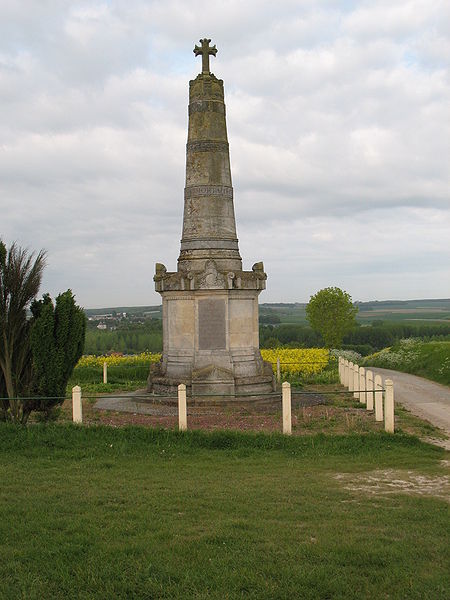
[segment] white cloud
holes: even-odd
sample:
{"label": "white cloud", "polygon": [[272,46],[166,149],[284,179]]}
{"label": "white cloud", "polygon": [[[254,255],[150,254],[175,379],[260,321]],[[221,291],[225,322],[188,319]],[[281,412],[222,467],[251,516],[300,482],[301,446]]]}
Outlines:
{"label": "white cloud", "polygon": [[13,240],[32,248],[46,247],[50,253],[45,284],[54,293],[71,286],[83,305],[143,304],[159,302],[151,281],[156,260],[176,269],[182,218],[188,82],[200,70],[191,48],[206,34],[219,48],[211,69],[225,81],[229,136],[240,247],[247,269],[257,260],[264,260],[269,277],[264,300],[304,300],[321,287],[338,284],[358,299],[449,295],[448,250],[450,127],[449,37],[450,9],[445,1],[405,0],[360,3],[286,0],[278,5],[268,0],[200,2],[124,0],[96,2],[0,1],[0,111],[0,235],[8,242]]}

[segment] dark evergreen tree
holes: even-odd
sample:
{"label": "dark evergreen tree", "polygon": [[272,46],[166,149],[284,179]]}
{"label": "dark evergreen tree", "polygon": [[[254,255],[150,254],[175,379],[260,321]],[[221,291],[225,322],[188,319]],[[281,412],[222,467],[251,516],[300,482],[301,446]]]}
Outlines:
{"label": "dark evergreen tree", "polygon": [[58,296],[54,304],[48,294],[44,295],[42,300],[33,302],[31,309],[33,316],[31,331],[31,345],[36,396],[44,397],[40,402],[40,410],[48,412],[54,407],[61,404],[65,395],[68,381],[76,364],[83,353],[86,323],[84,311],[76,304],[71,289]]}

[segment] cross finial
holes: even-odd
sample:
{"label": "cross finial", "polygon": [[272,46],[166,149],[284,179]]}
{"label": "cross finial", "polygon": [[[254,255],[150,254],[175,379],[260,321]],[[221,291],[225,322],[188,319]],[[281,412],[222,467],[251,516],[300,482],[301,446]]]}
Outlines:
{"label": "cross finial", "polygon": [[201,44],[201,47],[195,45],[194,52],[195,56],[202,55],[202,73],[210,73],[209,64],[209,56],[211,55],[216,56],[217,50],[214,44],[211,48],[209,45],[211,39],[204,38],[199,40]]}

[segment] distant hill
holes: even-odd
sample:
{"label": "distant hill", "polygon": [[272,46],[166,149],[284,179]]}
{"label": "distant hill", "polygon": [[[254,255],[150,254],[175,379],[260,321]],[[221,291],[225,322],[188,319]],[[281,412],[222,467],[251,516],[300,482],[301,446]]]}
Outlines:
{"label": "distant hill", "polygon": [[85,312],[88,317],[96,317],[94,316],[109,314],[126,313],[131,316],[137,316],[142,315],[145,313],[161,313],[162,309],[162,305],[158,305],[154,306],[149,306],[115,307],[109,307],[92,309],[88,308],[84,309]]}
{"label": "distant hill", "polygon": [[[357,318],[359,322],[369,324],[373,321],[405,321],[450,322],[450,299],[419,299],[415,300],[391,300],[381,301],[355,302],[359,309]],[[275,323],[306,323],[306,316],[305,311],[306,303],[261,303],[260,308],[260,315],[262,322],[269,323],[272,315]],[[125,313],[129,316],[140,316],[144,317],[151,316],[158,318],[161,314],[162,309],[161,305],[110,307],[94,309],[85,309],[87,316],[92,317],[99,315]]]}
{"label": "distant hill", "polygon": [[[401,301],[395,300],[360,302],[355,302],[359,309],[357,319],[361,323],[369,324],[373,321],[405,321],[450,322],[450,299],[419,299]],[[306,323],[305,303],[262,303],[260,307],[260,314],[264,323],[269,323],[271,314],[274,318],[274,323]]]}
{"label": "distant hill", "polygon": [[359,309],[358,318],[360,321],[375,320],[404,320],[446,322],[450,321],[450,299],[421,299],[419,300],[397,301],[382,301],[360,302],[356,303]]}

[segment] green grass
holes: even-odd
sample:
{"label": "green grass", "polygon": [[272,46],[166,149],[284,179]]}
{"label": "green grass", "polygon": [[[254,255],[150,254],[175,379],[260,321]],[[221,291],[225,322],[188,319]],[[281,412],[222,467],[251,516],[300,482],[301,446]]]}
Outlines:
{"label": "green grass", "polygon": [[280,435],[187,432],[183,434],[153,429],[33,425],[22,429],[1,425],[0,436],[0,597],[33,599],[158,598],[359,598],[444,598],[449,589],[448,538],[448,504],[439,498],[403,494],[369,495],[346,489],[335,475],[343,472],[352,476],[376,469],[403,469],[426,476],[442,475],[444,451],[408,436],[376,434],[339,436],[284,437]]}
{"label": "green grass", "polygon": [[423,342],[413,339],[411,340],[403,340],[391,348],[382,351],[373,355],[366,357],[364,361],[364,366],[371,366],[392,369],[421,376],[446,385],[450,385],[450,342],[446,341],[439,342],[435,341],[431,342]]}
{"label": "green grass", "polygon": [[295,386],[302,387],[305,385],[324,384],[335,384],[339,382],[339,373],[335,362],[334,362],[330,364],[320,373],[299,375],[285,375],[281,377],[282,381],[288,381]]}
{"label": "green grass", "polygon": [[149,364],[141,365],[114,365],[108,367],[107,377],[108,383],[103,384],[103,368],[95,366],[79,367],[75,368],[67,387],[66,394],[69,398],[73,386],[78,385],[82,387],[83,393],[107,393],[119,391],[131,391],[146,387],[149,373]]}
{"label": "green grass", "polygon": [[401,405],[397,403],[395,407],[396,431],[412,433],[424,440],[437,439],[445,440],[449,438],[445,432],[427,421],[421,419],[412,413]]}

